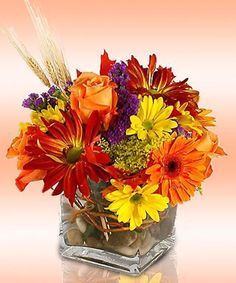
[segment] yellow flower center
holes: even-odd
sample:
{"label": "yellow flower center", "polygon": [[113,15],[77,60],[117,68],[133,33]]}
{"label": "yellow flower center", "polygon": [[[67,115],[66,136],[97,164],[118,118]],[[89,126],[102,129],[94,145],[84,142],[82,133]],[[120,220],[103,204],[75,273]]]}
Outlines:
{"label": "yellow flower center", "polygon": [[66,155],[66,159],[68,163],[73,164],[77,162],[80,158],[81,154],[83,150],[82,148],[78,147],[72,147],[74,148],[70,148],[67,153]]}
{"label": "yellow flower center", "polygon": [[149,120],[145,120],[143,123],[143,127],[147,130],[149,130],[153,128],[153,122]]}
{"label": "yellow flower center", "polygon": [[141,203],[142,199],[143,198],[141,194],[137,193],[131,197],[130,200],[131,202],[137,204]]}

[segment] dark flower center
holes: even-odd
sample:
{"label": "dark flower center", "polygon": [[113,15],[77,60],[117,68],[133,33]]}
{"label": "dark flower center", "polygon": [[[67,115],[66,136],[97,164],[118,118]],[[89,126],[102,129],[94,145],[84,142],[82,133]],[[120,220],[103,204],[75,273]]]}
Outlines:
{"label": "dark flower center", "polygon": [[174,161],[170,161],[168,164],[168,169],[170,172],[174,172],[177,168],[178,167],[178,163]]}
{"label": "dark flower center", "polygon": [[71,148],[67,151],[66,158],[67,162],[71,164],[73,164],[77,162],[80,158],[82,151],[83,151],[82,148],[74,147],[72,148]]}
{"label": "dark flower center", "polygon": [[131,197],[130,200],[132,202],[136,204],[140,203],[142,199],[142,195],[138,193],[137,193]]}
{"label": "dark flower center", "polygon": [[176,177],[180,175],[182,168],[182,164],[181,160],[177,157],[168,157],[165,161],[165,171],[168,176],[174,178],[172,177]]}

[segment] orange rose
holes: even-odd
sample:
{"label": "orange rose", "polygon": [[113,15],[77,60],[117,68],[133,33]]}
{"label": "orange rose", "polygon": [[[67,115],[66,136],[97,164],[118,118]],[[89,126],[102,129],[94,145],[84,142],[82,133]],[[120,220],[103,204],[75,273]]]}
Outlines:
{"label": "orange rose", "polygon": [[91,113],[96,110],[100,113],[104,128],[106,130],[108,129],[110,122],[116,111],[117,99],[118,101],[117,93],[115,92],[116,84],[111,81],[108,76],[101,76],[94,73],[89,73],[85,72],[80,74],[73,84],[70,89],[71,93],[71,108],[75,110],[85,124],[86,124]]}
{"label": "orange rose", "polygon": [[218,139],[217,135],[210,131],[204,131],[203,135],[200,137],[200,141],[196,148],[199,151],[207,152],[209,157],[211,158],[215,156],[221,155],[225,155],[225,153],[222,148],[218,146]]}
{"label": "orange rose", "polygon": [[20,191],[23,191],[28,184],[33,181],[42,180],[46,175],[46,171],[44,170],[25,170],[23,169],[24,165],[28,163],[30,161],[31,157],[27,155],[27,151],[25,149],[26,145],[27,145],[29,140],[29,136],[27,133],[27,129],[23,129],[25,130],[21,130],[20,135],[14,139],[7,153],[7,158],[11,158],[16,157],[18,158],[17,169],[21,171],[20,175],[16,178],[16,184]]}
{"label": "orange rose", "polygon": [[218,145],[218,139],[217,135],[210,131],[204,131],[203,135],[200,137],[200,141],[196,148],[198,151],[202,151],[207,153],[205,164],[206,169],[205,176],[207,179],[212,173],[211,159],[216,156],[222,155],[226,155],[225,154],[224,150],[220,147]]}

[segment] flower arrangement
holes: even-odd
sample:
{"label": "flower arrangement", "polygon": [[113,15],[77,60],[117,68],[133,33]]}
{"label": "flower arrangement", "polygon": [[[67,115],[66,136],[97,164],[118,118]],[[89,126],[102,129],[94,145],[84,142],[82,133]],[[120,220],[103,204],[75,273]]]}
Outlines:
{"label": "flower arrangement", "polygon": [[72,207],[75,203],[78,208],[72,216],[72,220],[83,214],[87,222],[108,236],[109,232],[144,230],[153,223],[158,222],[166,209],[190,200],[198,190],[201,194],[203,181],[212,174],[211,162],[213,157],[226,154],[219,145],[217,136],[207,128],[215,125],[215,119],[209,115],[212,111],[199,107],[199,92],[195,90],[187,83],[187,79],[177,82],[171,68],[157,66],[157,55],[150,55],[148,67],[143,67],[134,56],[126,61],[111,60],[105,50],[101,58],[100,73],[77,71],[77,76],[72,79],[60,50],[50,35],[45,19],[34,14],[33,10],[29,8],[41,40],[42,52],[46,73],[12,32],[7,32],[11,41],[34,72],[48,88],[43,94],[31,93],[23,102],[22,106],[29,109],[31,113],[31,122],[20,124],[20,134],[13,141],[7,153],[7,157],[17,157],[20,173],[16,180],[16,184],[20,191],[24,190],[28,184],[34,181],[43,181],[43,193],[52,189],[52,196],[64,194]]}
{"label": "flower arrangement", "polygon": [[217,136],[206,128],[214,125],[214,118],[207,115],[212,111],[204,109],[198,107],[199,93],[188,85],[186,80],[179,82],[174,82],[174,76],[170,68],[156,67],[156,56],[151,54],[148,67],[144,69],[133,56],[127,63],[110,60],[105,51],[101,58],[101,65],[100,74],[77,71],[77,78],[72,82],[68,76],[64,82],[63,89],[59,84],[51,86],[47,92],[40,94],[32,93],[23,102],[23,107],[31,109],[31,123],[21,124],[20,135],[14,139],[8,153],[8,157],[16,156],[18,160],[18,169],[22,170],[16,181],[17,186],[22,192],[31,181],[44,180],[43,192],[52,189],[52,195],[59,195],[63,192],[73,206],[77,190],[87,200],[93,202],[88,180],[96,182],[103,181],[107,183],[107,187],[101,192],[102,198],[108,201],[109,205],[106,209],[118,216],[118,222],[129,223],[131,231],[140,226],[148,216],[155,221],[159,221],[158,211],[163,211],[168,207],[168,203],[173,206],[190,200],[196,190],[200,191],[202,182],[212,174],[211,160],[214,156],[223,155],[224,151],[218,146]]}

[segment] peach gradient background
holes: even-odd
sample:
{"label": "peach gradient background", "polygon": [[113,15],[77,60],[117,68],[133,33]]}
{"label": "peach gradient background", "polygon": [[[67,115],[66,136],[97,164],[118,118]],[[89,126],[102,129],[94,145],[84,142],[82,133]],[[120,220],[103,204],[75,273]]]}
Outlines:
{"label": "peach gradient background", "polygon": [[[214,175],[204,183],[204,197],[196,196],[193,201],[180,207],[178,212],[177,229],[177,242],[174,250],[150,270],[147,274],[161,272],[165,275],[161,282],[184,283],[211,282],[235,283],[236,249],[236,187],[235,183],[236,151],[235,125],[236,117],[236,74],[235,70],[236,60],[236,19],[235,15],[236,3],[232,0],[219,1],[207,0],[181,1],[135,0],[69,0],[65,1],[47,0],[34,0],[47,17],[61,44],[73,75],[76,69],[98,71],[100,55],[105,47],[112,58],[119,58],[124,60],[133,54],[140,59],[142,63],[147,63],[149,53],[157,53],[160,64],[172,67],[178,79],[190,78],[189,83],[201,92],[201,106],[212,108],[217,119],[217,126],[215,130],[219,135],[221,142],[228,154],[225,158],[214,160]],[[15,160],[5,160],[5,152],[12,138],[17,134],[19,121],[27,121],[29,112],[21,108],[21,101],[30,92],[41,92],[45,89],[9,44],[1,33],[0,38],[0,78],[1,82],[0,137],[1,142],[0,153],[0,282],[21,282],[28,283],[49,282],[54,283],[85,282],[86,276],[91,275],[91,282],[96,283],[103,276],[110,278],[110,282],[116,282],[119,276],[79,264],[70,263],[66,261],[62,262],[57,253],[59,213],[59,199],[40,192],[40,183],[31,185],[22,195],[14,186],[14,179],[18,173],[15,169],[16,164]],[[14,26],[33,54],[39,57],[36,39],[27,11],[22,0],[9,0],[0,2],[0,26]],[[179,278],[174,278],[176,272]]]}

